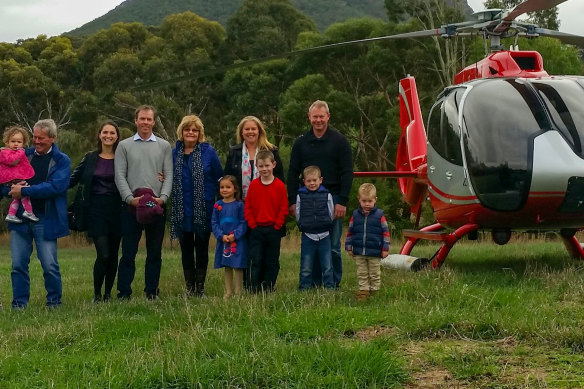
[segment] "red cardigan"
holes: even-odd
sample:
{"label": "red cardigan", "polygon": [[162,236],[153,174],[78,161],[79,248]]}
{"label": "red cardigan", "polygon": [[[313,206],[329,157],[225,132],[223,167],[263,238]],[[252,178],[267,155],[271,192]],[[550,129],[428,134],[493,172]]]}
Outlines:
{"label": "red cardigan", "polygon": [[284,224],[288,211],[287,193],[284,183],[279,179],[275,177],[271,184],[266,185],[261,182],[261,178],[254,179],[250,184],[245,202],[244,215],[249,228],[253,229],[258,226],[269,226],[273,225],[275,229],[280,229]]}

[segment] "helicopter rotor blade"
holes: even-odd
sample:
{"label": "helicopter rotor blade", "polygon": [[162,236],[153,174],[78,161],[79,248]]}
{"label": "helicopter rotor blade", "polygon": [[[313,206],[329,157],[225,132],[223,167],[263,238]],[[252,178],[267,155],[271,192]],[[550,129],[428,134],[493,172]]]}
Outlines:
{"label": "helicopter rotor blade", "polygon": [[[584,48],[584,36],[576,35],[537,27],[539,28],[535,28],[534,32],[542,36],[547,36],[558,39],[563,43],[578,46],[581,48]],[[530,34],[518,34],[521,35],[525,35],[529,38]]]}
{"label": "helicopter rotor blade", "polygon": [[530,12],[545,10],[556,6],[566,1],[567,0],[527,0],[518,5],[510,11],[503,17],[501,22],[496,26],[493,32],[497,33],[501,33],[507,30],[512,22],[518,17],[523,14]]}
{"label": "helicopter rotor blade", "polygon": [[164,80],[141,85],[135,88],[137,90],[146,90],[166,86],[180,82],[199,78],[219,73],[223,73],[230,70],[242,67],[247,67],[272,60],[285,58],[334,48],[354,45],[386,40],[391,40],[448,35],[456,30],[456,28],[448,30],[448,26],[444,26],[434,29],[410,32],[378,37],[336,43],[308,48],[264,57],[241,62],[188,74]]}

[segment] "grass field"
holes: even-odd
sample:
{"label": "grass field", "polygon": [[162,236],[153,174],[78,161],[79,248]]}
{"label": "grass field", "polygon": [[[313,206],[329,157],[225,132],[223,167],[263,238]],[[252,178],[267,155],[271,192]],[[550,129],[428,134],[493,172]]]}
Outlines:
{"label": "grass field", "polygon": [[[91,303],[92,289],[91,272],[94,254],[92,245],[76,248],[65,240],[59,252],[64,286],[63,306],[55,310],[45,310],[42,276],[37,258],[31,261],[32,295],[29,307],[23,311],[10,310],[10,254],[4,239],[0,248],[0,299],[5,306],[0,315],[0,388],[89,388],[232,388],[263,387],[286,388],[400,388],[571,388],[584,387],[584,288],[583,263],[571,260],[560,242],[526,240],[501,247],[483,243],[464,243],[456,246],[441,270],[416,273],[382,270],[382,292],[365,302],[358,303],[353,295],[356,288],[355,265],[345,256],[343,285],[339,291],[297,292],[299,254],[297,239],[286,242],[276,293],[265,296],[248,296],[223,302],[222,271],[209,269],[206,299],[185,299],[178,246],[164,248],[160,301],[149,302],[138,292],[130,302]],[[142,291],[144,260],[140,253],[134,290]],[[437,247],[418,247],[417,254],[431,255]]]}

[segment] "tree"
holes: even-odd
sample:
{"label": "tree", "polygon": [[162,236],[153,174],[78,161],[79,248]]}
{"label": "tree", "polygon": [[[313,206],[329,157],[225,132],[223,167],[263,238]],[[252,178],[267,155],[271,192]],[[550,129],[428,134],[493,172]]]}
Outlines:
{"label": "tree", "polygon": [[244,60],[272,55],[289,51],[294,48],[298,34],[304,31],[317,31],[314,22],[299,11],[287,0],[244,0],[243,4],[227,22],[227,30],[228,40],[236,57]]}

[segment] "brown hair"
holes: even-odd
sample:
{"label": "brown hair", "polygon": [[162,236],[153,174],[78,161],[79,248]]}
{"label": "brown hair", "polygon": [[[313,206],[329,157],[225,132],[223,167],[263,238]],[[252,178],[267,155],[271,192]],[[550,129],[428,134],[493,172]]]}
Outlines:
{"label": "brown hair", "polygon": [[236,177],[232,175],[225,175],[220,179],[219,183],[222,181],[226,180],[231,182],[234,187],[235,191],[234,196],[236,200],[241,200],[241,192]]}
{"label": "brown hair", "polygon": [[178,140],[183,141],[183,130],[189,128],[194,125],[199,131],[198,143],[205,142],[205,137],[204,126],[201,120],[198,116],[194,115],[186,115],[181,121],[178,127],[176,132]]}
{"label": "brown hair", "polygon": [[117,135],[117,139],[114,144],[113,147],[113,151],[115,151],[120,141],[120,133],[118,125],[113,121],[109,120],[108,120],[104,122],[103,122],[100,127],[97,134],[97,149],[98,153],[102,153],[102,143],[100,138],[100,134],[103,129],[106,125],[110,125],[114,127]]}
{"label": "brown hair", "polygon": [[273,153],[269,150],[261,150],[259,151],[258,151],[255,158],[255,159],[257,165],[257,161],[262,160],[270,160],[271,162],[275,162],[275,158]]}
{"label": "brown hair", "polygon": [[270,150],[274,149],[274,145],[269,142],[267,138],[267,134],[264,127],[263,123],[257,117],[253,116],[247,116],[242,118],[237,127],[236,132],[236,137],[238,144],[243,143],[243,138],[242,134],[243,128],[246,122],[251,121],[255,123],[258,128],[258,150]]}
{"label": "brown hair", "polygon": [[23,138],[23,146],[27,146],[29,142],[29,134],[27,130],[21,127],[17,126],[13,126],[6,128],[3,134],[3,141],[6,146],[12,136],[18,133],[22,134]]}
{"label": "brown hair", "polygon": [[138,119],[138,116],[139,112],[144,111],[148,111],[148,110],[152,111],[154,115],[154,119],[156,119],[157,114],[156,110],[152,105],[148,105],[144,104],[145,105],[141,105],[135,109],[135,119]]}

